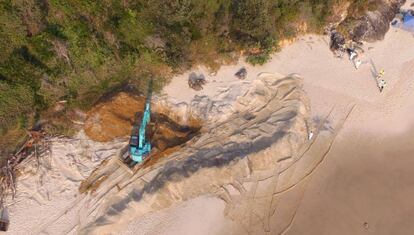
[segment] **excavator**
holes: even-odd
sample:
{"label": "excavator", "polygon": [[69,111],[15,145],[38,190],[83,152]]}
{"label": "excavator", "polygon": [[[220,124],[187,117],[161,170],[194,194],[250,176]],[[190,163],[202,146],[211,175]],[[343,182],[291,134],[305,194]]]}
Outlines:
{"label": "excavator", "polygon": [[151,152],[151,144],[146,136],[146,129],[150,122],[151,110],[152,81],[150,80],[146,99],[145,108],[143,114],[137,113],[135,115],[134,125],[133,126],[132,131],[127,149],[124,149],[121,155],[124,164],[128,165],[130,168],[134,168],[135,165],[143,163],[149,156]]}

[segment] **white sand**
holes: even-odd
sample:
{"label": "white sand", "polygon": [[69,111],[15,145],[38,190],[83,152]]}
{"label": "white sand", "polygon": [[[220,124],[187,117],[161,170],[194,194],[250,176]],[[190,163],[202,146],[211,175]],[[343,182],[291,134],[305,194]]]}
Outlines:
{"label": "white sand", "polygon": [[40,159],[39,166],[34,158],[24,169],[23,175],[18,179],[16,200],[7,200],[11,223],[7,234],[60,234],[75,233],[75,229],[80,219],[79,212],[83,204],[82,201],[85,196],[79,195],[78,189],[82,180],[89,176],[93,169],[97,167],[101,162],[113,154],[126,144],[118,141],[111,143],[98,143],[90,140],[81,132],[73,139],[56,139],[52,145],[52,152],[51,156],[45,156]]}
{"label": "white sand", "polygon": [[[202,68],[195,70],[204,74],[209,81],[203,90],[198,92],[188,89],[187,80],[189,72],[175,78],[164,90],[170,101],[177,103],[191,103],[195,95],[205,96],[204,102],[218,107],[216,114],[222,109],[223,115],[230,112],[232,101],[245,92],[259,73],[266,72],[286,74],[297,73],[305,79],[305,88],[311,100],[313,117],[319,117],[334,105],[339,107],[354,103],[358,106],[338,138],[350,146],[333,148],[334,157],[328,159],[334,170],[342,167],[344,155],[342,149],[353,148],[359,151],[364,151],[363,142],[357,140],[370,139],[367,143],[382,148],[387,137],[402,135],[413,124],[414,114],[411,110],[414,106],[414,35],[392,28],[383,41],[365,46],[364,60],[368,61],[372,59],[378,70],[384,67],[388,84],[383,93],[379,93],[371,72],[371,67],[368,63],[363,65],[356,71],[349,60],[334,58],[328,47],[325,38],[313,35],[303,37],[274,56],[271,61],[263,66],[251,66],[242,61],[235,65],[223,66],[215,76],[210,76],[207,70]],[[88,148],[78,143],[64,144],[56,143],[52,161],[52,170],[39,175],[20,179],[16,201],[9,208],[11,220],[9,234],[29,234],[46,233],[53,234],[76,233],[76,228],[84,215],[77,214],[78,210],[71,208],[73,201],[84,199],[77,192],[80,181],[103,159],[116,150],[97,151],[112,146],[119,147],[117,143],[94,146],[91,142]],[[160,211],[138,221],[131,223],[124,234],[154,234],[156,230],[161,234],[229,234],[232,230],[232,222],[225,219],[222,213],[224,207],[212,199],[203,197],[178,206],[167,211]],[[315,187],[319,183],[332,183],[322,180],[328,176],[336,176],[331,171],[322,169],[309,184],[309,196],[305,195],[302,205],[304,209],[299,208],[299,214],[292,227],[292,234],[310,230],[314,224],[305,223],[311,216],[316,225],[321,225],[324,229],[311,231],[332,233],[336,228],[347,230],[352,219],[341,224],[342,227],[328,226],[316,219],[323,203],[315,199],[319,193],[324,195],[339,197],[328,204],[332,207],[341,202],[340,194],[330,194],[323,190],[332,189],[328,186]],[[350,211],[339,216],[331,209],[322,216],[341,219],[354,217],[353,210],[362,214],[375,208],[377,204],[368,205],[361,210],[352,209],[353,205],[361,207],[356,201],[360,200],[367,201],[373,195],[364,191],[372,188],[362,183],[358,186],[363,193],[354,198],[355,201],[348,201]],[[392,194],[383,194],[396,200],[409,197],[410,185],[406,185],[404,189],[397,186],[399,174],[390,174],[387,178],[395,183],[393,190],[406,192],[394,199]],[[398,168],[386,170],[388,162],[395,160],[393,155],[383,154],[381,164],[372,164],[387,172],[406,169],[402,162]],[[348,166],[352,166],[349,170],[356,168],[372,172],[372,168],[358,168],[359,164],[370,165],[369,161],[360,161],[354,157]],[[241,81],[233,76],[243,65],[247,68],[248,74],[246,80]],[[346,182],[340,180],[333,183],[348,185],[359,181],[363,175],[358,175]],[[370,226],[374,223],[383,224],[388,222],[371,217]],[[88,160],[94,153],[101,154],[101,159]],[[401,210],[406,204],[400,202],[395,210]],[[413,216],[401,220],[402,227]],[[374,189],[380,190],[382,185],[380,181]],[[359,156],[356,152],[348,152],[354,156]],[[390,212],[384,209],[377,212],[384,213]],[[371,155],[370,161],[376,161]],[[343,197],[347,198],[345,189]],[[386,152],[384,148],[381,153]]]}
{"label": "white sand", "polygon": [[138,235],[142,234],[151,235],[163,235],[172,234],[189,235],[196,234],[201,235],[218,234],[223,231],[227,231],[232,230],[235,225],[232,221],[223,217],[223,212],[225,205],[223,201],[214,197],[207,197],[203,196],[198,198],[188,201],[178,206],[173,207],[160,212],[147,215],[130,223],[126,230],[122,235]]}

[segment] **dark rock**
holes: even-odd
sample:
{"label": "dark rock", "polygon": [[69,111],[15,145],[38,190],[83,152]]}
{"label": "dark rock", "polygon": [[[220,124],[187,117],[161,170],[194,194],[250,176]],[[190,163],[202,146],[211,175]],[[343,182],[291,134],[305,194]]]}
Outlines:
{"label": "dark rock", "polygon": [[368,11],[363,15],[357,18],[353,18],[353,16],[349,16],[339,23],[338,28],[342,29],[346,28],[347,33],[344,35],[335,30],[335,26],[331,27],[327,29],[330,35],[330,49],[340,57],[345,52],[347,48],[360,49],[362,45],[362,41],[373,42],[373,41],[382,40],[390,27],[390,23],[396,16],[399,12],[400,8],[405,2],[405,0],[391,0],[387,1],[378,1],[378,8],[374,11]]}
{"label": "dark rock", "polygon": [[194,72],[189,75],[188,83],[189,87],[197,91],[199,91],[203,89],[203,85],[207,84],[206,83],[206,80],[204,75],[202,74],[198,75]]}
{"label": "dark rock", "polygon": [[247,71],[246,68],[242,67],[239,71],[235,73],[235,75],[238,79],[243,80],[245,79],[247,75]]}
{"label": "dark rock", "polygon": [[334,30],[331,32],[330,41],[330,49],[334,51],[342,51],[344,50],[346,41],[344,37],[338,32]]}
{"label": "dark rock", "polygon": [[365,41],[372,42],[378,40],[382,40],[390,27],[390,23],[399,12],[400,7],[406,0],[394,0],[389,3],[382,3],[376,11],[368,11],[365,15],[354,21],[355,27],[352,28],[350,32],[350,38],[354,41]]}

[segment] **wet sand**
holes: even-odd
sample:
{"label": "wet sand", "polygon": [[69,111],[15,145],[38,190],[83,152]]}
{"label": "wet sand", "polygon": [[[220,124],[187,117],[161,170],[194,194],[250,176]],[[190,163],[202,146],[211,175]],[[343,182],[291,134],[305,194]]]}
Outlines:
{"label": "wet sand", "polygon": [[368,135],[343,135],[324,163],[318,170],[310,181],[301,205],[297,213],[291,228],[287,234],[412,234],[414,230],[414,197],[414,132],[410,131],[401,135],[382,138]]}

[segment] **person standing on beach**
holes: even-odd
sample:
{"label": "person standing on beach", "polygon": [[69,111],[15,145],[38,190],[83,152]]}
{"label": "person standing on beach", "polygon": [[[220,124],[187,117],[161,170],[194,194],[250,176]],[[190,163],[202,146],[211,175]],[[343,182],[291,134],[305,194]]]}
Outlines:
{"label": "person standing on beach", "polygon": [[356,69],[358,69],[362,63],[363,62],[359,59],[357,59],[354,64]]}
{"label": "person standing on beach", "polygon": [[378,83],[377,84],[380,91],[381,93],[382,91],[385,87],[386,85],[386,81],[383,79],[381,78],[383,77],[385,73],[384,69],[381,69],[381,70],[377,76],[376,79]]}
{"label": "person standing on beach", "polygon": [[348,58],[352,61],[359,55],[353,50],[351,50],[349,51],[350,57]]}
{"label": "person standing on beach", "polygon": [[378,82],[378,86],[381,93],[382,91],[385,87],[386,85],[386,81],[383,79],[382,79]]}

